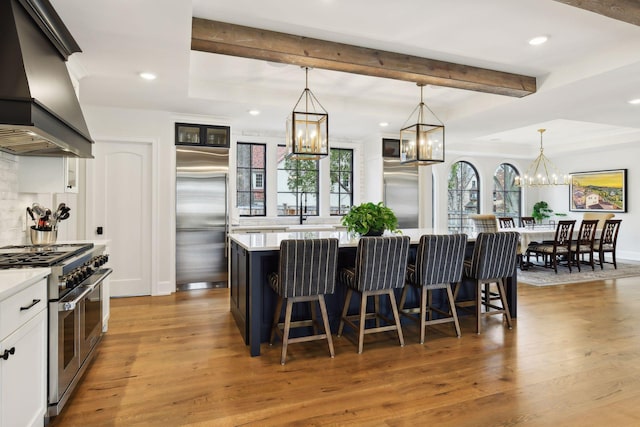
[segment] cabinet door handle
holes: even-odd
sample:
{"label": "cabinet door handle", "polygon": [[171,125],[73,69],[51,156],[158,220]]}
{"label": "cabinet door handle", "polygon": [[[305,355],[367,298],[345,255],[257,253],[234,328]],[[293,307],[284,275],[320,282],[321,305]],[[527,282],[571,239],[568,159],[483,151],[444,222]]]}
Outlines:
{"label": "cabinet door handle", "polygon": [[41,301],[40,299],[33,299],[32,303],[29,305],[25,307],[20,307],[20,311],[27,310],[28,310],[33,307]]}
{"label": "cabinet door handle", "polygon": [[0,358],[4,360],[8,360],[9,356],[15,354],[15,347],[10,348],[12,349],[6,350],[4,352]]}

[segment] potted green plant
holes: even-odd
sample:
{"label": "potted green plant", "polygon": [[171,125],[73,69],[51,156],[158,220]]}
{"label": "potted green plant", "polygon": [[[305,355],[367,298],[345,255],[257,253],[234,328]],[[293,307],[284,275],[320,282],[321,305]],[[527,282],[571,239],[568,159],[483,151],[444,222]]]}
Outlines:
{"label": "potted green plant", "polygon": [[549,218],[553,215],[558,216],[566,216],[566,213],[555,213],[549,206],[547,202],[543,201],[538,201],[540,202],[535,203],[533,207],[533,211],[531,216],[534,217],[537,223],[541,223],[545,219]]}
{"label": "potted green plant", "polygon": [[382,235],[385,230],[397,232],[398,221],[393,211],[381,202],[376,204],[371,202],[366,202],[357,206],[353,206],[347,214],[342,219],[342,224],[347,227],[348,231],[370,236],[375,235]]}

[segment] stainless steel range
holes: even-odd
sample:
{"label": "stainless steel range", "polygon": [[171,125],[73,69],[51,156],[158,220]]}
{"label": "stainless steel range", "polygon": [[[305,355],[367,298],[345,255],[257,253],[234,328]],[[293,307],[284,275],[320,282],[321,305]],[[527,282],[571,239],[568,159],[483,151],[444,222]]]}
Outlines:
{"label": "stainless steel range", "polygon": [[28,246],[8,246],[0,248],[0,269],[15,268],[48,267],[53,271],[47,282],[48,292],[48,385],[48,417],[59,414],[92,359],[102,335],[102,282],[113,271],[103,265],[109,261],[104,245],[86,244],[67,244]]}

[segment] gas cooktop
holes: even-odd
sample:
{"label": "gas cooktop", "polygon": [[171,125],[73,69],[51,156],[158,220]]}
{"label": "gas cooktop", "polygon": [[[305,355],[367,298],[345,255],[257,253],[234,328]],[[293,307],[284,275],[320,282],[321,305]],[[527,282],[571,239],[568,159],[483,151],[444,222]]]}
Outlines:
{"label": "gas cooktop", "polygon": [[55,265],[70,257],[88,250],[93,247],[93,243],[83,243],[81,244],[63,244],[41,245],[24,245],[0,247],[0,268],[40,267],[47,267]]}

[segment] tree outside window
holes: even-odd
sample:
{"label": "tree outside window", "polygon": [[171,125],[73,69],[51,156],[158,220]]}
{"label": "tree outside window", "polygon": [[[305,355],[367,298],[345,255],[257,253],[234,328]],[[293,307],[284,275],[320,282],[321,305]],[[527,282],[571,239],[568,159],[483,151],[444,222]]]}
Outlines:
{"label": "tree outside window", "polygon": [[452,164],[448,180],[448,228],[450,232],[461,232],[468,233],[473,231],[473,224],[469,217],[470,215],[479,213],[479,183],[478,174],[475,168],[469,162],[461,161]]}
{"label": "tree outside window", "polygon": [[318,179],[319,173],[317,160],[297,160],[286,158],[286,147],[279,145],[277,149],[278,167],[277,186],[278,184],[277,202],[278,216],[295,216],[300,215],[301,210],[304,215],[311,216],[317,216],[319,208],[318,203],[318,196],[319,190]]}
{"label": "tree outside window", "polygon": [[347,213],[353,204],[353,150],[332,148],[330,152],[330,215],[343,215]]}
{"label": "tree outside window", "polygon": [[509,217],[514,218],[514,222],[518,225],[521,214],[521,188],[515,185],[515,177],[519,175],[517,170],[513,165],[506,163],[499,165],[494,174],[493,185],[493,212],[500,217]]}

